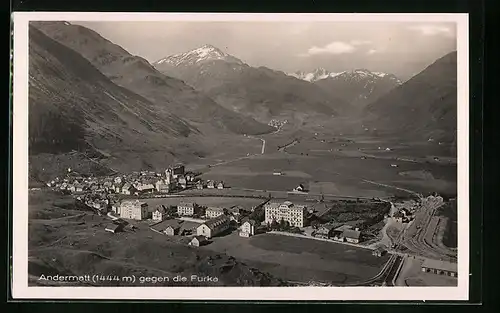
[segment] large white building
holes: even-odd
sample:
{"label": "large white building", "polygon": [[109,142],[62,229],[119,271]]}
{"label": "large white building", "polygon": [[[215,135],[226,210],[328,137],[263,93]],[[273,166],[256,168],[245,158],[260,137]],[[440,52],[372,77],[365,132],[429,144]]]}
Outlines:
{"label": "large white building", "polygon": [[215,218],[219,216],[224,214],[224,210],[223,208],[215,207],[208,207],[205,213],[206,217],[211,218]]}
{"label": "large white building", "polygon": [[301,205],[296,205],[289,201],[286,201],[283,203],[270,202],[264,205],[265,211],[265,222],[271,224],[273,220],[279,223],[282,219],[287,222],[289,222],[290,226],[299,227],[304,227],[305,221],[304,217],[305,213],[305,206]]}
{"label": "large white building", "polygon": [[128,219],[133,219],[140,220],[149,218],[151,215],[148,209],[148,207],[147,203],[141,202],[137,200],[133,201],[124,201],[121,203],[120,210],[120,217]]}
{"label": "large white building", "polygon": [[193,216],[195,212],[196,204],[189,202],[181,202],[177,207],[177,212],[179,216]]}

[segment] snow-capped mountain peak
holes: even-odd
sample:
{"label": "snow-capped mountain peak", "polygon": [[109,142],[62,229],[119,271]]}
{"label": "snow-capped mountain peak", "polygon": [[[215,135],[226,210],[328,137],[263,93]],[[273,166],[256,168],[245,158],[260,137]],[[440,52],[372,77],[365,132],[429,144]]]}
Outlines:
{"label": "snow-capped mountain peak", "polygon": [[294,73],[289,73],[288,75],[307,81],[312,82],[330,77],[334,77],[343,73],[337,73],[331,72],[323,68],[318,68],[313,71],[308,73],[307,73],[303,71],[298,71]]}
{"label": "snow-capped mountain peak", "polygon": [[391,74],[380,72],[373,72],[366,69],[354,69],[349,71],[335,72],[331,72],[323,68],[318,68],[311,72],[298,71],[294,73],[289,73],[288,75],[310,82],[314,82],[328,78],[333,78],[338,77],[338,79],[344,78],[345,79],[361,80],[366,79],[376,79],[381,78],[394,80],[397,84],[401,84],[401,81]]}
{"label": "snow-capped mountain peak", "polygon": [[206,44],[202,46],[184,53],[176,54],[159,60],[154,64],[161,64],[166,63],[174,66],[187,65],[191,65],[196,64],[202,62],[218,60],[222,60],[233,63],[238,63],[243,64],[243,62],[227,53],[224,52],[210,44]]}

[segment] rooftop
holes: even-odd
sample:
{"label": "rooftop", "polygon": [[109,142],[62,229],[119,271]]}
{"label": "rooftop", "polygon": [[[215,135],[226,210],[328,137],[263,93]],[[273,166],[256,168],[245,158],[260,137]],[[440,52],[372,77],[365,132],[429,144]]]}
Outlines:
{"label": "rooftop", "polygon": [[203,235],[200,235],[196,236],[192,239],[196,239],[200,242],[202,242],[207,241],[206,237],[202,236]]}
{"label": "rooftop", "polygon": [[106,230],[110,230],[115,231],[121,226],[118,224],[108,224],[105,228]]}
{"label": "rooftop", "polygon": [[222,224],[229,221],[228,217],[225,215],[221,215],[217,217],[209,220],[204,223],[207,227],[211,228]]}
{"label": "rooftop", "polygon": [[345,229],[343,233],[344,237],[355,239],[359,239],[359,238],[362,232],[350,229],[349,229],[346,230]]}
{"label": "rooftop", "polygon": [[158,205],[156,210],[160,212],[161,213],[166,213],[166,207],[163,205]]}
{"label": "rooftop", "polygon": [[339,227],[335,228],[335,231],[343,231],[352,229],[352,226],[346,224],[344,225],[343,225]]}
{"label": "rooftop", "polygon": [[223,212],[224,210],[223,208],[217,207],[208,207],[207,210],[208,212],[208,210],[212,211]]}
{"label": "rooftop", "polygon": [[423,262],[422,267],[448,271],[455,272],[457,272],[457,263],[453,263],[445,261],[429,259],[427,259]]}
{"label": "rooftop", "polygon": [[181,221],[173,219],[169,219],[171,220],[164,220],[150,227],[157,231],[161,231],[165,230],[168,226],[171,226],[175,228],[181,226]]}
{"label": "rooftop", "polygon": [[251,219],[247,219],[243,224],[248,222],[249,224],[254,226],[258,224],[255,220]]}

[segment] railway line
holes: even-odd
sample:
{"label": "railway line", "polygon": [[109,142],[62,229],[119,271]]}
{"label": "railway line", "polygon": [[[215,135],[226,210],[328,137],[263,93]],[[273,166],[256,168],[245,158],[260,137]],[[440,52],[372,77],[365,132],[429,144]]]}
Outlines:
{"label": "railway line", "polygon": [[393,282],[397,275],[401,265],[403,261],[403,256],[396,254],[392,254],[388,261],[377,275],[370,279],[364,282],[356,284],[355,286],[394,286]]}
{"label": "railway line", "polygon": [[425,199],[422,203],[421,212],[419,212],[415,219],[408,229],[403,234],[403,243],[405,247],[415,254],[435,259],[444,260],[452,262],[456,262],[456,254],[453,250],[442,247],[437,242],[436,233],[440,219],[436,215],[437,211],[444,203],[438,199],[434,199]]}

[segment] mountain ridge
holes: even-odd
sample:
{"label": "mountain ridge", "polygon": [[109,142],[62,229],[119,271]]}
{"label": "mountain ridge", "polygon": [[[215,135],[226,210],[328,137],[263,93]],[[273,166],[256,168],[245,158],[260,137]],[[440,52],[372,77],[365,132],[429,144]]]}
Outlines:
{"label": "mountain ridge", "polygon": [[205,45],[187,52],[172,55],[153,62],[153,65],[157,65],[161,64],[166,63],[176,66],[183,64],[190,65],[201,62],[205,61],[222,60],[229,62],[235,63],[244,64],[241,60],[229,54],[222,51],[218,48],[210,44],[205,44]]}
{"label": "mountain ridge", "polygon": [[29,26],[29,143],[30,169],[41,174],[48,175],[68,167],[83,170],[93,163],[101,163],[98,167],[115,167],[119,169],[138,169],[144,167],[154,167],[174,160],[181,156],[203,153],[203,145],[197,129],[176,115],[156,112],[153,104],[143,97],[115,84],[88,61],[75,51],[51,39],[34,27]]}
{"label": "mountain ridge", "polygon": [[204,133],[210,134],[223,133],[228,131],[237,134],[245,133],[252,134],[260,134],[270,132],[274,129],[247,116],[242,116],[223,107],[204,94],[187,85],[182,81],[160,73],[157,69],[144,58],[132,55],[124,49],[98,34],[98,33],[83,26],[71,24],[67,22],[31,22],[32,25],[54,40],[78,52],[99,70],[116,84],[144,97],[153,103],[157,111],[161,113],[173,113],[188,121],[193,127]]}
{"label": "mountain ridge", "polygon": [[457,112],[457,51],[445,55],[429,65],[422,71],[401,85],[382,96],[374,102],[365,107],[366,123],[380,132],[384,132],[402,135],[407,138],[411,139],[439,141],[450,146],[452,150],[456,148]]}
{"label": "mountain ridge", "polygon": [[199,60],[185,57],[194,55],[198,57],[200,48],[182,53],[183,62],[157,62],[153,64],[158,70],[166,75],[175,77],[185,82],[194,88],[203,92],[228,109],[256,119],[261,122],[266,123],[275,118],[294,120],[299,124],[307,120],[321,117],[325,118],[337,115],[344,110],[347,104],[318,87],[307,82],[298,80],[280,71],[276,71],[263,66],[253,67],[233,56],[221,58],[205,58],[197,62]]}

